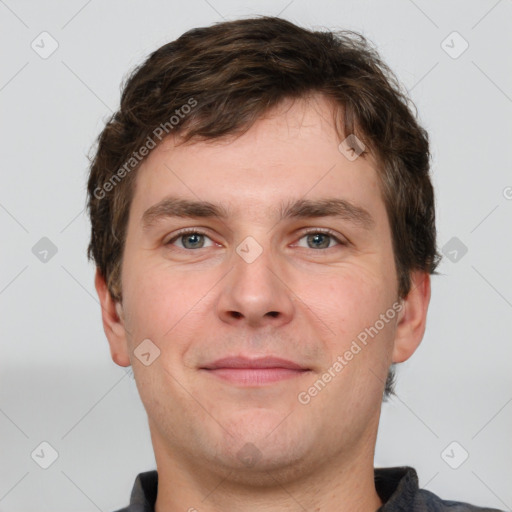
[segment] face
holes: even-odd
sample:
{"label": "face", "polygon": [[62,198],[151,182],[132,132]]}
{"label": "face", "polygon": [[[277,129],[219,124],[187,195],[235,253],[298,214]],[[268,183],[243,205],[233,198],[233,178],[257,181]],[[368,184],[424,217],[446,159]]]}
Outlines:
{"label": "face", "polygon": [[[186,464],[225,473],[234,469],[241,479],[255,469],[314,470],[335,456],[346,461],[373,450],[384,385],[390,363],[408,359],[421,340],[429,294],[428,276],[423,275],[406,301],[399,303],[391,233],[374,163],[368,155],[352,159],[340,150],[328,102],[320,98],[283,104],[238,138],[175,145],[171,137],[151,153],[139,170],[129,218],[122,270],[123,303],[116,308],[120,318],[108,317],[108,294],[103,294],[104,319],[114,361],[122,365],[132,365],[140,395],[148,415],[157,460],[165,453]],[[210,204],[194,206],[179,200]]]}

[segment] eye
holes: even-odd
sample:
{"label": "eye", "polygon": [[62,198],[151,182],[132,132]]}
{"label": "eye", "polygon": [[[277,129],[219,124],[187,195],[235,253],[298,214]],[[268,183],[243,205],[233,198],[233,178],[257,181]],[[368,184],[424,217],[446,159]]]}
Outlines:
{"label": "eye", "polygon": [[[200,249],[213,246],[213,242],[206,233],[196,228],[197,229],[183,229],[165,243],[165,245],[174,245],[179,242],[178,248],[186,250]],[[333,248],[331,242],[334,241],[343,246],[348,243],[339,239],[331,230],[326,230],[312,229],[304,234],[299,240],[306,239],[307,244],[306,248],[313,249],[326,249]],[[205,245],[205,239],[210,240],[211,244],[208,246]]]}
{"label": "eye", "polygon": [[315,229],[307,232],[299,240],[306,239],[307,247],[305,248],[320,249],[326,249],[331,248],[331,241],[336,241],[340,245],[347,245],[347,243],[339,239],[334,233],[329,230],[321,230]]}
{"label": "eye", "polygon": [[204,232],[197,229],[190,229],[186,230],[182,230],[175,236],[165,243],[165,245],[173,245],[175,241],[181,242],[181,246],[177,245],[181,249],[200,249],[205,247],[204,243],[204,239],[209,238]]}

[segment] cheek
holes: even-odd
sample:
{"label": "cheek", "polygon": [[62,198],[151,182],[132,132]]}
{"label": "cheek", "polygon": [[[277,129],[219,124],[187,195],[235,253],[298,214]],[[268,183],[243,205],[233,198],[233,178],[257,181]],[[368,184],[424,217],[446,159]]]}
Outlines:
{"label": "cheek", "polygon": [[134,338],[134,343],[139,337],[159,339],[173,324],[173,318],[178,315],[177,306],[183,303],[179,286],[173,286],[170,277],[158,272],[156,268],[135,264],[137,262],[126,260],[123,270],[123,287],[124,307],[129,323],[128,327]]}
{"label": "cheek", "polygon": [[[307,306],[303,313],[323,331],[320,336],[325,350],[328,355],[326,361],[335,362],[339,355],[345,359],[347,367],[343,371],[345,377],[354,382],[365,382],[368,377],[368,368],[372,368],[378,378],[374,378],[376,386],[380,385],[379,378],[384,379],[394,336],[396,319],[396,311],[391,308],[395,299],[394,289],[382,275],[352,265],[341,271],[322,276],[315,276],[315,286],[311,287],[311,276],[303,281],[302,292],[298,292]],[[344,377],[338,385],[345,381]]]}
{"label": "cheek", "polygon": [[393,294],[387,282],[383,278],[381,274],[373,273],[364,268],[358,268],[354,265],[347,265],[347,267],[322,275],[318,274],[313,277],[309,274],[301,280],[300,289],[297,293],[307,306],[314,307],[316,312],[331,325],[335,326],[338,334],[346,333],[355,327],[361,327],[373,322],[391,305]]}
{"label": "cheek", "polygon": [[215,283],[215,276],[205,274],[199,277],[196,273],[174,271],[165,260],[153,263],[147,261],[139,265],[130,265],[127,260],[126,271],[126,278],[123,284],[127,301],[125,306],[130,322],[129,327],[133,335],[134,341],[147,338],[154,340],[156,344],[163,347],[168,345],[169,340],[173,340],[173,346],[176,347],[180,338],[177,334],[182,332],[191,322],[201,326],[201,319],[196,317],[205,315],[204,308],[208,301],[208,292]]}

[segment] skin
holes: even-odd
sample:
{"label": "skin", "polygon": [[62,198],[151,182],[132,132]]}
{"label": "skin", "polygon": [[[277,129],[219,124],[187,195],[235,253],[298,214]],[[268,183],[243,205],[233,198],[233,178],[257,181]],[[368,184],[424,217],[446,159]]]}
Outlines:
{"label": "skin", "polygon": [[[412,272],[412,286],[400,312],[307,404],[299,403],[298,394],[309,389],[350,346],[354,339],[396,303],[398,286],[390,229],[374,163],[368,154],[351,162],[337,149],[340,142],[334,128],[330,104],[321,96],[283,104],[259,120],[242,136],[178,145],[171,136],[155,149],[139,169],[128,224],[121,277],[123,304],[113,302],[99,271],[95,281],[102,308],[103,322],[114,362],[121,366],[132,365],[138,389],[147,413],[159,478],[156,512],[199,511],[376,511],[382,503],[375,489],[373,459],[385,380],[390,364],[408,360],[423,338],[430,295],[429,273]],[[222,357],[242,354],[251,357],[270,355],[292,360],[310,369],[296,377],[261,386],[245,387],[223,381],[199,367]],[[301,198],[316,199],[336,196],[367,209],[375,223],[369,231],[345,219],[330,217],[278,221],[276,210],[282,202]],[[143,212],[169,195],[224,204],[231,211],[227,220],[172,218],[163,219],[145,232],[142,227]],[[133,353],[143,339],[149,339],[160,349],[160,356],[146,367]],[[235,250],[250,235],[262,247],[262,253],[249,264]],[[344,245],[328,235],[315,241],[307,228],[331,228]],[[188,235],[172,240],[179,228],[202,228],[207,237]],[[247,443],[254,458],[252,466],[238,456]]]}

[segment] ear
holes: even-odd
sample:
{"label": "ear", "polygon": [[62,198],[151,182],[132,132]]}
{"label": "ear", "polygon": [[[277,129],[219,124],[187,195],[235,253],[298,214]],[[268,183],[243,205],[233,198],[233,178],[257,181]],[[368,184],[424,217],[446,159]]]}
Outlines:
{"label": "ear", "polygon": [[95,286],[100,302],[101,306],[103,327],[110,346],[111,355],[112,359],[117,365],[125,367],[130,365],[130,361],[122,308],[122,304],[118,302],[114,301],[109,291],[104,278],[97,267],[95,278]]}
{"label": "ear", "polygon": [[400,363],[409,359],[418,347],[422,340],[425,331],[427,312],[431,296],[430,275],[422,271],[414,271],[411,275],[411,289],[407,296],[403,302],[403,308],[400,312],[398,319],[393,350],[393,363]]}

